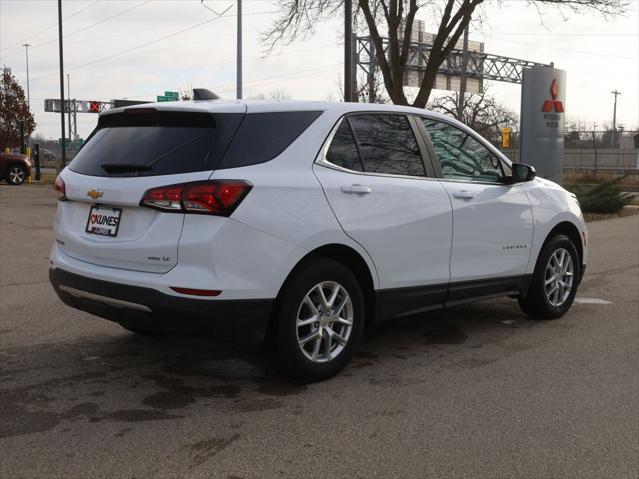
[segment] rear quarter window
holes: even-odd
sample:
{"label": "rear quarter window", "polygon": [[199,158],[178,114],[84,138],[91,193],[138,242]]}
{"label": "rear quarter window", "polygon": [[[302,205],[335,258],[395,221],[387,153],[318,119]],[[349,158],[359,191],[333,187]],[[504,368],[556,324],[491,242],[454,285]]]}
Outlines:
{"label": "rear quarter window", "polygon": [[248,166],[267,162],[278,156],[287,148],[321,115],[322,111],[294,111],[287,112],[251,113],[246,115],[241,124],[237,133],[217,169],[222,169]]}

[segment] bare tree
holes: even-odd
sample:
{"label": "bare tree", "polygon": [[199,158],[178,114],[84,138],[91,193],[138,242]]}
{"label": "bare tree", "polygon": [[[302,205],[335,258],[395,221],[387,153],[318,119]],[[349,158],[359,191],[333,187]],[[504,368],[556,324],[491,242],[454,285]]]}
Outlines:
{"label": "bare tree", "polygon": [[[410,104],[404,89],[404,77],[410,52],[410,40],[417,12],[421,9],[427,10],[439,23],[419,90],[412,103],[416,107],[424,107],[429,99],[439,68],[454,48],[479,6],[488,0],[358,0],[356,16],[363,16],[365,25],[375,47],[376,60],[381,72],[386,90],[393,103],[405,105]],[[289,43],[297,38],[311,35],[321,22],[343,14],[343,0],[284,0],[279,3],[279,15],[271,26],[264,34],[263,40],[271,48],[280,43]],[[626,0],[526,0],[527,4],[534,5],[540,13],[543,6],[552,6],[562,11],[568,10],[575,13],[586,11],[596,11],[606,15],[622,14],[626,7]],[[383,37],[388,38],[388,50],[385,54]]]}
{"label": "bare tree", "polygon": [[[384,104],[390,101],[385,92],[384,85],[380,75],[377,74],[373,76],[372,82],[369,82],[368,75],[363,74],[358,75],[356,97],[359,103],[379,103]],[[337,93],[340,101],[344,101],[343,77],[339,76],[336,82],[338,89]]]}
{"label": "bare tree", "polygon": [[281,100],[291,100],[291,94],[285,90],[277,88],[279,89],[272,90],[268,95],[262,93],[258,93],[249,95],[248,99],[254,99],[262,100],[266,99]]}
{"label": "bare tree", "polygon": [[486,88],[482,93],[476,94],[468,94],[463,98],[461,119],[459,116],[459,110],[460,94],[456,92],[436,98],[430,105],[431,109],[451,116],[472,128],[483,136],[491,141],[498,141],[501,135],[501,128],[506,127],[512,127],[516,126],[518,121],[516,114],[500,103],[493,97],[488,94]]}

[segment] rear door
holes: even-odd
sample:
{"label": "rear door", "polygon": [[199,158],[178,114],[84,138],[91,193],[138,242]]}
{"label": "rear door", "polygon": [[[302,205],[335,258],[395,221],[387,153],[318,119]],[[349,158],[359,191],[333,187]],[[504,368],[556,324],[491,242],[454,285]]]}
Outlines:
{"label": "rear door", "polygon": [[160,111],[153,109],[132,109],[102,117],[96,130],[62,175],[68,200],[60,202],[54,226],[57,244],[67,256],[97,265],[149,272],[162,273],[169,271],[178,262],[178,245],[185,215],[178,213],[169,213],[138,206],[146,190],[156,187],[208,179],[241,121],[244,107],[232,106],[231,110],[215,113],[191,111]]}
{"label": "rear door", "polygon": [[377,269],[381,288],[390,292],[394,311],[386,311],[389,316],[401,315],[431,303],[437,304],[443,301],[449,279],[449,261],[452,236],[452,222],[451,205],[445,190],[437,180],[428,177],[422,156],[423,151],[414,134],[411,118],[405,114],[368,113],[349,115],[340,121],[314,169],[324,189],[329,202],[344,231],[368,251]]}

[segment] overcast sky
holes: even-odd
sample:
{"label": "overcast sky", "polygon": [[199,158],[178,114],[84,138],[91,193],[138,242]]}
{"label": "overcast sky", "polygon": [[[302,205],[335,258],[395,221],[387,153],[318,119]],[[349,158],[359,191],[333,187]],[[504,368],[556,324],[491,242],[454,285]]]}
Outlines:
{"label": "overcast sky", "polygon": [[[193,87],[206,87],[227,98],[235,97],[235,6],[219,20],[197,0],[63,0],[65,73],[71,74],[71,97],[89,100],[106,100],[121,98],[152,100],[166,90],[185,91]],[[471,39],[485,42],[486,52],[546,63],[554,62],[556,67],[566,70],[568,83],[566,108],[568,120],[600,125],[612,122],[612,89],[621,90],[618,106],[618,122],[628,129],[639,127],[639,0],[629,0],[627,15],[607,20],[595,13],[561,15],[555,10],[546,10],[542,20],[535,9],[521,0],[505,0],[501,4],[488,3],[485,9],[486,23],[473,25]],[[281,48],[266,56],[258,35],[273,21],[276,2],[265,0],[244,0],[244,96],[283,90],[295,99],[338,99],[338,79],[342,72],[341,19],[319,25],[314,36]],[[53,0],[0,0],[0,63],[11,67],[18,81],[26,88],[25,42],[32,44],[29,51],[31,104],[38,124],[37,131],[48,137],[60,137],[59,116],[44,112],[44,99],[59,97],[57,30],[57,2]],[[520,86],[489,81],[489,87],[495,96],[514,111],[519,112]],[[78,114],[79,134],[85,138],[96,124],[96,115]],[[206,0],[207,5],[220,11],[235,4],[225,0]],[[425,21],[429,32],[436,28],[423,11],[418,17]]]}

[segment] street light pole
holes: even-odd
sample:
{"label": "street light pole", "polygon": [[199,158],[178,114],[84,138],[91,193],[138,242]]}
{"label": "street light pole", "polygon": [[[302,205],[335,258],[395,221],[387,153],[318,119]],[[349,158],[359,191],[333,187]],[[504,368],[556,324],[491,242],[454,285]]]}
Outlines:
{"label": "street light pole", "polygon": [[27,86],[27,99],[29,110],[30,112],[30,92],[29,71],[29,64],[28,49],[31,45],[27,43],[21,45],[25,47],[26,60],[26,64]]}
{"label": "street light pole", "polygon": [[63,63],[64,65],[63,57],[62,10],[62,0],[58,0],[58,22],[59,44],[59,62],[60,88],[61,132],[61,137],[62,141],[61,146],[61,166],[63,169],[66,165],[65,130],[65,122],[64,113],[65,109],[64,98],[64,70]]}

